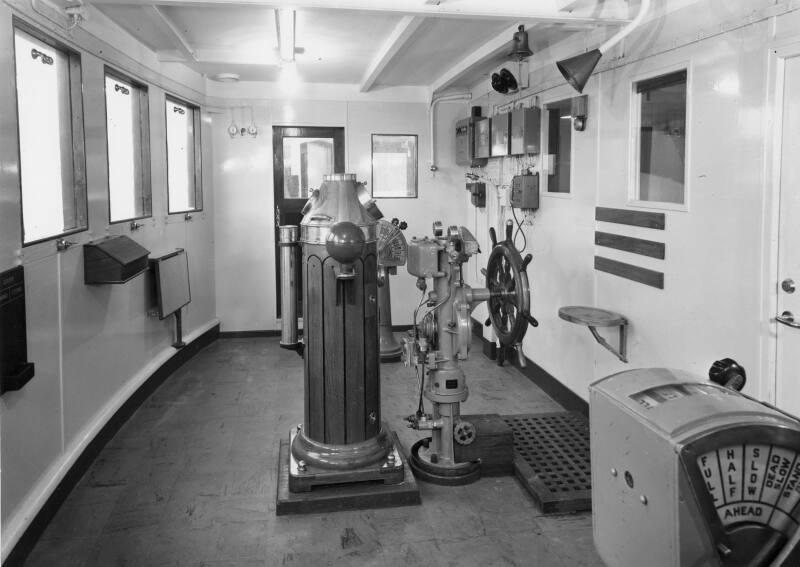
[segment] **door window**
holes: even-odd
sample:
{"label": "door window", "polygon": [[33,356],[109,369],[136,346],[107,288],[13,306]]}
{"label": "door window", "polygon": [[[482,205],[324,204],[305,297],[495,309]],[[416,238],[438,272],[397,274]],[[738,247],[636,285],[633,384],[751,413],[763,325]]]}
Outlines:
{"label": "door window", "polygon": [[325,175],[333,172],[334,164],[333,138],[291,137],[283,137],[283,196],[287,199],[307,199],[309,195],[309,189],[319,188]]}

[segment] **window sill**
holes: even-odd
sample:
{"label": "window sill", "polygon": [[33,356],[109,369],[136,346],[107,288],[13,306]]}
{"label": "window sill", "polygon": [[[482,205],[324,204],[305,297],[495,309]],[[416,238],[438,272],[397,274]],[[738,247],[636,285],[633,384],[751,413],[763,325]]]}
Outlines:
{"label": "window sill", "polygon": [[41,238],[37,240],[22,243],[22,247],[23,249],[42,244],[53,243],[57,240],[88,231],[88,227],[80,227],[58,234]]}
{"label": "window sill", "polygon": [[666,210],[680,212],[689,212],[688,204],[683,204],[666,202],[633,200],[628,200],[627,206],[645,209],[662,210]]}
{"label": "window sill", "polygon": [[572,192],[542,192],[539,196],[546,197],[552,197],[562,199],[572,199]]}

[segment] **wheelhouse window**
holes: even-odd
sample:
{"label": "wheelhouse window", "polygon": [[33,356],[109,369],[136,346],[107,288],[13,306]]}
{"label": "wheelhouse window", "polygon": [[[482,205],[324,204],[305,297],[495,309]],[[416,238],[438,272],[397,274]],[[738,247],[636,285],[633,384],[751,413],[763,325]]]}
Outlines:
{"label": "wheelhouse window", "polygon": [[547,148],[546,156],[547,162],[546,169],[547,173],[546,186],[547,193],[570,193],[571,185],[571,141],[572,133],[571,98],[546,105],[547,123],[547,132],[546,136]]}
{"label": "wheelhouse window", "polygon": [[148,217],[152,215],[151,196],[148,96],[146,87],[107,69],[105,80],[109,194],[109,221],[112,223]]}
{"label": "wheelhouse window", "polygon": [[167,158],[168,182],[168,214],[189,212],[202,209],[201,153],[200,146],[200,111],[198,107],[168,96],[166,102]]}
{"label": "wheelhouse window", "polygon": [[20,184],[21,189],[23,244],[27,245],[87,229],[87,213],[84,138],[80,55],[25,26],[14,28],[15,72],[17,100]]}
{"label": "wheelhouse window", "polygon": [[634,84],[635,97],[638,116],[636,148],[635,193],[636,199],[641,201],[685,204],[687,77],[686,69],[641,81]]}
{"label": "wheelhouse window", "polygon": [[399,198],[417,198],[417,171],[418,163],[416,135],[394,135],[372,134],[372,197]]}

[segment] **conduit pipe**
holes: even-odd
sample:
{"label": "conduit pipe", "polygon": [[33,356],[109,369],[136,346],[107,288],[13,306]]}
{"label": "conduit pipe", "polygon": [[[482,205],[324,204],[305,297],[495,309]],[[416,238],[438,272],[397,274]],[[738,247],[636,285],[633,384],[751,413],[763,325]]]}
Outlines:
{"label": "conduit pipe", "polygon": [[650,7],[651,0],[641,0],[640,9],[635,18],[599,47],[593,50],[556,63],[557,67],[569,84],[580,93],[603,54],[623,39],[642,23]]}
{"label": "conduit pipe", "polygon": [[31,9],[38,14],[56,25],[69,31],[75,28],[81,21],[85,19],[83,0],[74,0],[64,8],[63,14],[58,8],[43,0],[30,0]]}
{"label": "conduit pipe", "polygon": [[430,166],[429,168],[431,172],[437,171],[436,160],[435,118],[435,109],[438,104],[444,102],[454,102],[472,99],[471,98],[471,93],[455,93],[437,97],[433,97],[430,104]]}

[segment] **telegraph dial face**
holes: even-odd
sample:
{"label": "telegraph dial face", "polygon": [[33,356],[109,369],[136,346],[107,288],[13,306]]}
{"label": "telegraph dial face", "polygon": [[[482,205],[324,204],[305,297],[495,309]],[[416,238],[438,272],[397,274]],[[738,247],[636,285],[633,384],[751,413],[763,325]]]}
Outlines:
{"label": "telegraph dial face", "polygon": [[687,444],[681,452],[681,460],[697,500],[703,512],[722,565],[766,565],[792,536],[800,525],[800,432],[784,427],[769,425],[749,425],[715,432]]}

